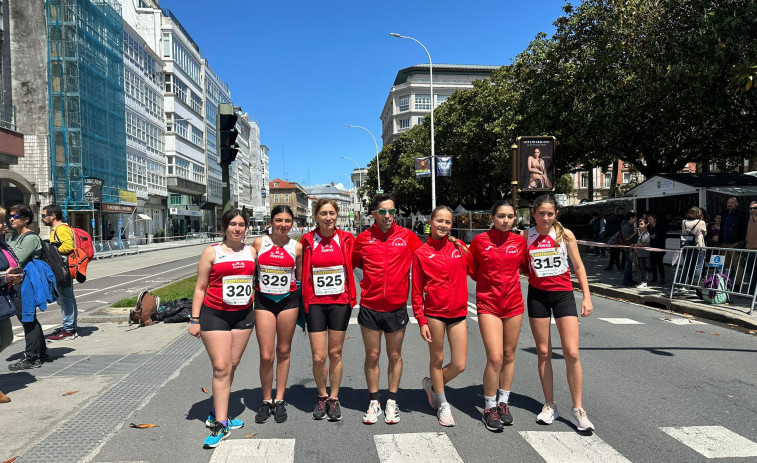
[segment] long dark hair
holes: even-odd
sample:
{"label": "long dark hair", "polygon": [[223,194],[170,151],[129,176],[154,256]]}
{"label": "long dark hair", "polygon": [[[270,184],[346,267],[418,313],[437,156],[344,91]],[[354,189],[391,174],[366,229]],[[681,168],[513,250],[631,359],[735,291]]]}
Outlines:
{"label": "long dark hair", "polygon": [[533,210],[537,209],[543,204],[551,204],[555,210],[556,216],[553,226],[555,229],[556,234],[555,243],[555,247],[558,247],[564,238],[567,242],[568,239],[564,232],[565,230],[561,223],[557,219],[557,214],[559,210],[559,206],[557,202],[553,196],[546,194],[548,195],[541,195],[535,199],[532,206]]}
{"label": "long dark hair", "polygon": [[230,224],[231,220],[239,216],[243,218],[246,229],[249,225],[249,217],[246,212],[240,209],[235,209],[228,210],[224,213],[221,219],[222,235],[222,241],[225,242],[226,236],[226,232]]}

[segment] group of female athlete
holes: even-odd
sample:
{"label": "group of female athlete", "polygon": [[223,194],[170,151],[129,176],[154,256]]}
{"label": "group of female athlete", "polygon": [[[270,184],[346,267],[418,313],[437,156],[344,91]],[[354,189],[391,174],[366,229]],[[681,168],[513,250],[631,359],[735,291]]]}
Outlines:
{"label": "group of female athlete", "polygon": [[[485,401],[483,420],[488,430],[499,431],[514,421],[507,407],[514,374],[514,362],[524,307],[519,278],[521,271],[530,275],[526,305],[538,356],[538,369],[546,402],[536,421],[550,425],[559,415],[554,401],[551,356],[550,320],[553,316],[559,332],[573,406],[569,419],[581,431],[594,430],[582,407],[582,372],[578,349],[579,328],[568,263],[570,259],[583,293],[580,316],[588,316],[592,311],[588,282],[574,235],[557,221],[557,204],[551,196],[541,196],[533,203],[532,214],[536,225],[521,234],[513,229],[516,211],[508,201],[499,201],[492,209],[493,228],[475,237],[469,247],[449,235],[452,225],[452,212],[446,205],[435,208],[431,215],[429,240],[414,253],[412,269],[412,306],[423,339],[428,342],[430,354],[429,375],[422,384],[442,426],[455,425],[443,387],[465,369],[467,354],[467,275],[476,280],[476,306],[487,359],[483,381]],[[314,419],[342,420],[338,395],[343,371],[342,350],[352,310],[356,303],[356,290],[352,271],[353,235],[337,228],[338,205],[331,199],[319,199],[312,209],[317,226],[297,242],[288,236],[294,222],[291,208],[279,205],[271,211],[271,232],[246,245],[244,238],[249,223],[245,211],[233,209],[222,216],[223,242],[206,248],[200,259],[189,333],[202,339],[213,367],[213,406],[205,423],[212,431],[202,445],[213,449],[234,430],[243,426],[243,422],[227,415],[232,379],[255,325],[260,354],[260,375],[263,403],[254,420],[264,424],[272,414],[277,423],[288,419],[284,400],[292,339],[298,319],[301,294],[311,348],[313,373],[318,396],[313,415]],[[444,339],[446,334],[450,349],[451,360],[444,366]],[[274,359],[276,359],[276,394],[273,398]]]}

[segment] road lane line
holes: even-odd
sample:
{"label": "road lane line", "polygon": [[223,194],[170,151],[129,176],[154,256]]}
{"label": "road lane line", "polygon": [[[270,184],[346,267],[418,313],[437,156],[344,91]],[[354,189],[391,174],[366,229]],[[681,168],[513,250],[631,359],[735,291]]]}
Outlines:
{"label": "road lane line", "polygon": [[627,318],[597,318],[600,320],[607,322],[611,324],[620,325],[643,325],[644,323],[634,320]]}
{"label": "road lane line", "polygon": [[[134,284],[136,282],[141,280],[150,279],[156,276],[168,273],[174,272],[180,269],[193,266],[197,266],[197,263],[194,263],[179,267],[178,267],[162,272],[150,275],[145,276],[141,278],[136,279],[104,288],[93,290],[86,294],[86,296],[96,293],[109,290],[115,288],[126,285]],[[88,300],[84,302],[89,302]]]}
{"label": "road lane line", "polygon": [[575,432],[522,431],[518,432],[547,463],[589,463],[593,462],[614,463],[632,463],[606,443],[595,434],[587,435],[580,435]]}
{"label": "road lane line", "polygon": [[258,461],[282,463],[294,462],[295,439],[227,439],[220,444],[213,452],[210,463],[227,463],[243,461]]}
{"label": "road lane line", "polygon": [[380,463],[420,463],[424,462],[435,463],[463,463],[463,462],[447,435],[441,432],[425,433],[387,434],[373,436],[378,453]]}
{"label": "road lane line", "polygon": [[689,427],[660,427],[661,430],[680,442],[694,450],[707,458],[720,458],[757,457],[757,444],[721,426],[691,426]]}

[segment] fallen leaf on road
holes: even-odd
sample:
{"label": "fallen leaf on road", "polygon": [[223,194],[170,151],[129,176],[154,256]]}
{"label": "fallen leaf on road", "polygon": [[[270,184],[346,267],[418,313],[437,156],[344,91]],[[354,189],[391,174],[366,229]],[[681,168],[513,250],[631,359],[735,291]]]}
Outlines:
{"label": "fallen leaf on road", "polygon": [[69,391],[63,394],[62,396],[67,396],[72,395],[77,393],[79,391],[73,390],[75,391]]}
{"label": "fallen leaf on road", "polygon": [[119,324],[119,325],[123,323],[124,322],[120,321],[116,323]]}
{"label": "fallen leaf on road", "polygon": [[129,426],[133,428],[141,429],[158,427],[158,425],[152,424],[140,424],[130,423]]}
{"label": "fallen leaf on road", "polygon": [[201,391],[204,393],[208,394],[209,392],[209,390],[208,389],[203,387],[202,389],[201,387]]}
{"label": "fallen leaf on road", "polygon": [[735,396],[729,395],[728,396],[729,398],[733,398]]}
{"label": "fallen leaf on road", "polygon": [[668,317],[664,317],[663,320],[668,321],[672,320]]}
{"label": "fallen leaf on road", "polygon": [[719,336],[719,334],[717,333],[709,333],[710,335]]}
{"label": "fallen leaf on road", "polygon": [[695,331],[698,333],[704,333],[704,331],[698,330],[700,331]]}
{"label": "fallen leaf on road", "polygon": [[4,462],[5,463],[12,463],[19,457],[17,456],[15,457],[14,457]]}
{"label": "fallen leaf on road", "polygon": [[739,325],[732,323],[728,323],[727,322],[728,326],[736,327]]}
{"label": "fallen leaf on road", "polygon": [[257,434],[255,433],[252,433],[248,434],[244,437],[248,439],[253,437]]}
{"label": "fallen leaf on road", "polygon": [[691,317],[693,316],[687,313],[683,313],[683,316],[690,317]]}
{"label": "fallen leaf on road", "polygon": [[346,340],[351,339],[354,337],[352,336],[346,336],[344,339]]}
{"label": "fallen leaf on road", "polygon": [[757,331],[753,330],[749,330],[748,333],[749,334],[753,334],[757,333]]}
{"label": "fallen leaf on road", "polygon": [[142,350],[139,351],[134,353],[135,354],[139,354],[145,352]]}

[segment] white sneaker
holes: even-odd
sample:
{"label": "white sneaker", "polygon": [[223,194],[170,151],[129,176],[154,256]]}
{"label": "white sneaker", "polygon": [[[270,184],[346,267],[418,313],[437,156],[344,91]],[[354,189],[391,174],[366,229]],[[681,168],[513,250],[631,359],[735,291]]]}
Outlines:
{"label": "white sneaker", "polygon": [[573,408],[569,419],[571,423],[575,425],[578,431],[594,431],[594,427],[590,420],[589,420],[585,411],[583,408]]}
{"label": "white sneaker", "polygon": [[424,377],[422,381],[422,385],[427,394],[428,398],[429,404],[435,410],[439,408],[439,405],[437,399],[437,394],[433,390],[432,382],[429,377]]}
{"label": "white sneaker", "polygon": [[444,426],[449,427],[455,426],[455,422],[452,416],[451,411],[450,404],[447,402],[442,402],[439,406],[437,414],[438,420],[440,425]]}
{"label": "white sneaker", "polygon": [[552,424],[555,419],[559,418],[559,414],[555,403],[546,403],[543,407],[542,412],[537,415],[536,422],[543,424]]}
{"label": "white sneaker", "polygon": [[371,400],[367,412],[364,413],[363,418],[363,423],[368,424],[375,424],[378,418],[382,413],[379,402],[376,400]]}
{"label": "white sneaker", "polygon": [[635,287],[637,288],[647,288],[648,286],[649,285],[645,282],[644,282],[640,283],[640,284]]}
{"label": "white sneaker", "polygon": [[385,412],[385,417],[384,421],[388,424],[395,424],[400,421],[399,410],[397,404],[395,400],[390,399],[386,401]]}

